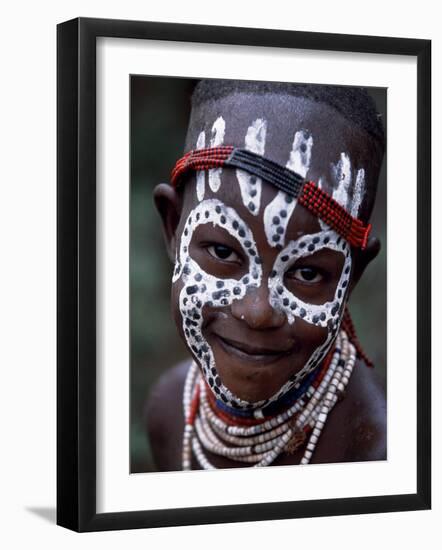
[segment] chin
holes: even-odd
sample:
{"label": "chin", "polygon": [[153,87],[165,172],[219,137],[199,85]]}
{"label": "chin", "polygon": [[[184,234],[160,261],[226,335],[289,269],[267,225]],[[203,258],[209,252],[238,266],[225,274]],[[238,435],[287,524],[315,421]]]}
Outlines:
{"label": "chin", "polygon": [[246,353],[241,350],[234,349],[219,338],[213,337],[210,343],[215,359],[216,368],[223,384],[239,399],[252,403],[269,399],[275,395],[279,390],[302,366],[294,369],[294,357],[285,353],[275,354]]}

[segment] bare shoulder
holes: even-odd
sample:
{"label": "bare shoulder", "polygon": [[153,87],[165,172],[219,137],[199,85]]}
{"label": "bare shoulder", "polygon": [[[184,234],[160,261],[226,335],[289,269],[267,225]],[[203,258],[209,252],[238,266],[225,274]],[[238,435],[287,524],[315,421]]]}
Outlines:
{"label": "bare shoulder", "polygon": [[375,369],[366,367],[364,363],[358,362],[350,379],[344,399],[337,403],[330,415],[328,428],[324,431],[319,451],[323,454],[327,450],[333,449],[332,455],[330,462],[334,462],[382,460],[386,460],[386,404],[385,389],[381,379]]}
{"label": "bare shoulder", "polygon": [[351,430],[352,437],[351,442],[347,450],[348,455],[354,460],[386,460],[386,404],[385,389],[376,370],[372,368],[368,368],[361,362],[356,368],[351,378],[347,393],[348,402],[347,406],[351,421],[349,426]]}
{"label": "bare shoulder", "polygon": [[147,398],[144,411],[145,424],[155,463],[159,471],[175,471],[181,469],[181,453],[184,424],[183,405],[183,391],[186,375],[190,366],[190,360],[178,364],[165,372],[153,386]]}

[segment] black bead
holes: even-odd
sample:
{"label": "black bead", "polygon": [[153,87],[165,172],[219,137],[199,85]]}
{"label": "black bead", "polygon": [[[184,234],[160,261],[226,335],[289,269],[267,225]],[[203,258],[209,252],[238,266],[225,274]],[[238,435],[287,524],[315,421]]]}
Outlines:
{"label": "black bead", "polygon": [[273,224],[278,225],[280,222],[280,218],[276,216],[274,216],[272,220]]}

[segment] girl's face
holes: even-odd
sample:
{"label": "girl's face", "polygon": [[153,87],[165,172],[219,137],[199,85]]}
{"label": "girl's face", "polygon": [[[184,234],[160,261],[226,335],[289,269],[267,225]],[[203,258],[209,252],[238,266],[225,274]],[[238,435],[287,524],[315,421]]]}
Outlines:
{"label": "girl's face", "polygon": [[[348,295],[354,268],[349,245],[336,233],[284,193],[246,172],[227,168],[195,173],[187,184],[173,233],[167,229],[167,211],[178,198],[168,197],[169,207],[163,209],[163,219],[171,248],[175,248],[175,265],[172,289],[172,307],[177,327],[215,395],[228,405],[239,408],[260,408],[276,400],[293,387],[323,359],[334,342]],[[356,218],[366,193],[366,177],[372,178],[367,139],[333,110],[304,99],[257,98],[239,94],[216,104],[216,114],[205,111],[195,114],[189,131],[187,149],[229,144],[267,156],[301,175],[318,183]]]}
{"label": "girl's face", "polygon": [[[242,198],[235,171],[225,169],[221,175],[221,185],[215,193],[208,188],[202,201],[198,201],[195,185],[186,192],[180,225],[178,229],[179,239],[172,291],[172,300],[176,323],[191,353],[200,364],[207,381],[218,398],[233,406],[246,407],[253,403],[262,407],[292,387],[303,374],[313,369],[326,354],[336,335],[347,295],[351,273],[351,256],[348,244],[328,227],[321,227],[317,219],[300,205],[293,206],[293,201],[262,182],[259,214],[252,214]],[[280,237],[275,245],[274,234]]]}

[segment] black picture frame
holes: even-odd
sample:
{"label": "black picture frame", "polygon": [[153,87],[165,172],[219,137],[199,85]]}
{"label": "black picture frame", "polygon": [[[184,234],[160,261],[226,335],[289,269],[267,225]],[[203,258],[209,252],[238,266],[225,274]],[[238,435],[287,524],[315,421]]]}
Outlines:
{"label": "black picture frame", "polygon": [[[431,256],[431,40],[349,35],[149,22],[80,18],[58,24],[57,33],[57,176],[58,186],[57,211],[57,523],[76,532],[280,519],[429,509],[431,505],[431,413],[430,323],[431,311],[430,281]],[[124,38],[290,48],[344,52],[390,54],[415,57],[417,61],[417,218],[418,222],[417,249],[417,489],[416,493],[365,497],[233,505],[107,513],[97,513],[96,508],[96,293],[96,107],[96,41],[98,37]]]}

